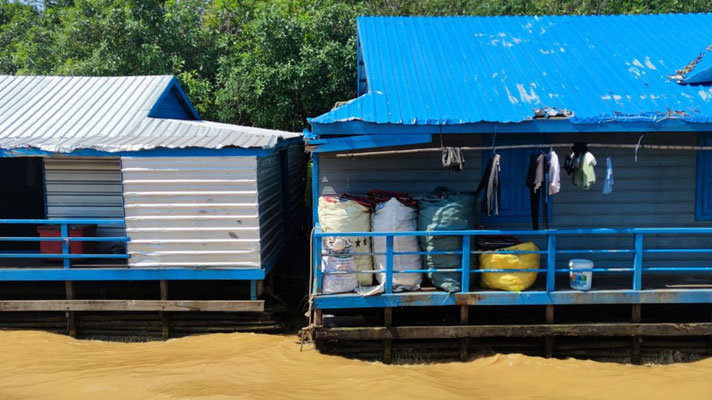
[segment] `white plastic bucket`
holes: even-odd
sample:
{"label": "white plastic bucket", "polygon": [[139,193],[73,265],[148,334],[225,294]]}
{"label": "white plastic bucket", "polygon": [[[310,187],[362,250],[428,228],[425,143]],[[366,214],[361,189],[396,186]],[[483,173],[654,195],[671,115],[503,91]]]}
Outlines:
{"label": "white plastic bucket", "polygon": [[570,285],[572,289],[586,291],[591,289],[592,281],[592,271],[576,271],[578,270],[595,268],[593,261],[585,259],[569,259],[570,275]]}

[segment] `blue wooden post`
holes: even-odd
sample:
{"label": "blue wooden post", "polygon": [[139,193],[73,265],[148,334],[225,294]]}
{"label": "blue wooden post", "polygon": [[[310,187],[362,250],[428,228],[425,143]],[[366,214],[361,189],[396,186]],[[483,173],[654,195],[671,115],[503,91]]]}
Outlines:
{"label": "blue wooden post", "polygon": [[314,266],[313,265],[314,271],[316,293],[320,294],[322,290],[322,261],[323,257],[322,252],[322,237],[315,237],[315,241],[314,246],[315,250]]}
{"label": "blue wooden post", "polygon": [[636,233],[634,236],[634,262],[633,269],[634,267],[633,282],[633,290],[642,290],[642,278],[643,256],[643,233]]}
{"label": "blue wooden post", "polygon": [[393,247],[394,237],[389,234],[386,238],[386,269],[385,294],[391,294],[393,290],[393,256],[394,258],[393,251],[394,253]]}
{"label": "blue wooden post", "polygon": [[548,234],[547,247],[547,265],[546,288],[547,292],[551,292],[555,291],[555,276],[556,254],[556,235],[550,233]]}
{"label": "blue wooden post", "polygon": [[312,195],[312,208],[313,226],[317,225],[319,220],[318,217],[318,210],[319,188],[319,157],[317,153],[312,153],[312,179],[311,183]]}
{"label": "blue wooden post", "polygon": [[471,235],[463,235],[462,256],[462,265],[461,292],[469,292],[470,286],[470,267],[471,245]]}
{"label": "blue wooden post", "polygon": [[[70,244],[68,239],[69,233],[68,224],[62,223],[60,226],[60,236],[63,238],[62,243],[62,255],[66,255],[70,254]],[[71,266],[71,262],[70,258],[65,257],[63,260],[63,267],[68,270]]]}
{"label": "blue wooden post", "polygon": [[250,299],[253,300],[257,300],[257,281],[255,280],[251,280],[250,283]]}

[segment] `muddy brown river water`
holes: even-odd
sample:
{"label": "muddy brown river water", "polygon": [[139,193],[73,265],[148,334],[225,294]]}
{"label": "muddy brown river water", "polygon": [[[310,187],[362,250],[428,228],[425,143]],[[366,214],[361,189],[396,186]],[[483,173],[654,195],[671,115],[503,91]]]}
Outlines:
{"label": "muddy brown river water", "polygon": [[302,351],[294,336],[275,336],[256,334],[217,334],[170,340],[166,342],[126,343],[77,340],[64,336],[40,332],[15,331],[0,333],[0,400],[31,399],[111,400],[116,399],[359,399],[383,398],[396,399],[553,399],[712,399],[712,359],[692,363],[660,366],[634,366],[588,361],[547,359],[517,355],[495,355],[466,362],[413,365],[387,365],[323,355],[306,346]]}

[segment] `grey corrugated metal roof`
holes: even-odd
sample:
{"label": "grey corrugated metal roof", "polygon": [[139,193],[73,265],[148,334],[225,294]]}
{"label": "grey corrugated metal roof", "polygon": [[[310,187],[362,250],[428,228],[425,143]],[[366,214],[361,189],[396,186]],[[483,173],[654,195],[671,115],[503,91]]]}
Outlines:
{"label": "grey corrugated metal roof", "polygon": [[173,76],[97,77],[14,76],[0,76],[0,149],[32,148],[55,152],[68,152],[78,149],[92,149],[104,151],[132,151],[162,147],[167,148],[197,147],[206,148],[238,147],[249,148],[273,148],[279,140],[301,136],[296,133],[224,124],[199,120],[183,120],[148,117],[149,112],[165,92],[178,83]]}

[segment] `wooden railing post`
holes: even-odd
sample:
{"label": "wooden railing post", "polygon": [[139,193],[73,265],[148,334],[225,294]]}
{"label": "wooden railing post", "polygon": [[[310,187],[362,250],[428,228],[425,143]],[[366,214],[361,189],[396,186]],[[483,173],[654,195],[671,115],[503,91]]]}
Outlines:
{"label": "wooden railing post", "polygon": [[471,235],[464,235],[462,241],[463,239],[462,250],[462,264],[461,293],[469,292],[470,286],[470,266],[471,244]]}
{"label": "wooden railing post", "polygon": [[643,257],[643,233],[636,233],[634,237],[634,251],[635,249],[633,268],[634,268],[633,281],[633,290],[637,291],[642,289],[642,279]]}
{"label": "wooden railing post", "polygon": [[323,258],[322,251],[322,237],[315,237],[314,250],[314,256],[315,256],[313,268],[314,268],[315,290],[318,295],[322,292],[322,262]]}
{"label": "wooden railing post", "polygon": [[546,288],[547,292],[551,292],[555,291],[555,280],[556,248],[556,235],[549,233],[547,241],[547,267],[546,284]]}
{"label": "wooden railing post", "polygon": [[[69,231],[68,224],[62,223],[60,226],[60,235],[63,239],[61,243],[62,243],[62,254],[66,256],[66,255],[70,254],[70,243],[68,238],[69,236]],[[63,264],[63,268],[67,269],[71,267],[71,259],[66,257],[62,258]]]}
{"label": "wooden railing post", "polygon": [[386,270],[385,293],[390,295],[393,291],[393,275],[394,251],[393,247],[394,241],[394,237],[390,235],[386,235]]}

